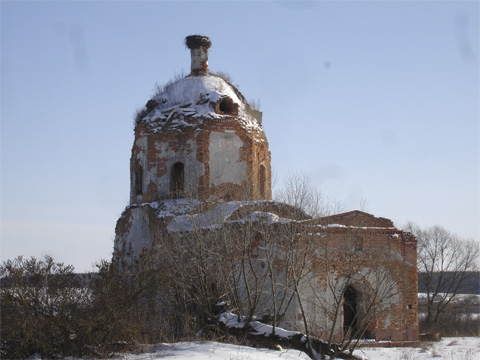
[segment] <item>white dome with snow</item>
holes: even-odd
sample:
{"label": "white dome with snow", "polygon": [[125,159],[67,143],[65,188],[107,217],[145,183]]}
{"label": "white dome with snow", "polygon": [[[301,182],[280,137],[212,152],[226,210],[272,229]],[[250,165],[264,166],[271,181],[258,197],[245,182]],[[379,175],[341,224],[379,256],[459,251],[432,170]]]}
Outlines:
{"label": "white dome with snow", "polygon": [[248,127],[259,127],[259,122],[258,120],[260,112],[251,109],[243,96],[236,88],[219,76],[209,74],[201,76],[188,76],[168,85],[151,99],[142,111],[142,115],[137,121],[142,122],[147,125],[153,123],[163,123],[174,119],[182,121],[186,125],[185,118],[205,118],[218,119],[235,117]]}

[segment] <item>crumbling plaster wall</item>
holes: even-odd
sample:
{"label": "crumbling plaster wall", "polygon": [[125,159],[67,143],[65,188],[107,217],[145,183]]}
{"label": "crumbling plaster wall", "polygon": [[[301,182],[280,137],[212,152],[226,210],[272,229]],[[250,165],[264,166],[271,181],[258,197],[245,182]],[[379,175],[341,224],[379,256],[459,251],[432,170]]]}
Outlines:
{"label": "crumbling plaster wall", "polygon": [[[188,131],[180,136],[172,136],[172,133],[162,134],[152,134],[140,136],[136,138],[132,151],[131,170],[131,204],[154,201],[168,197],[171,192],[170,186],[172,174],[171,175],[173,165],[177,162],[183,163],[185,171],[184,176],[185,180],[184,194],[189,197],[196,197],[199,184],[199,180],[205,173],[205,165],[198,157],[198,144],[197,137],[199,134],[192,131]],[[142,184],[143,192],[141,195],[135,194],[135,169],[138,163],[143,169],[143,175]]]}
{"label": "crumbling plaster wall", "polygon": [[224,132],[220,133],[216,132],[211,132],[209,136],[209,167],[210,171],[209,182],[210,186],[213,186],[226,183],[240,185],[247,180],[247,165],[245,160],[241,161],[240,158],[240,149],[244,144],[242,140],[235,134],[230,132]]}
{"label": "crumbling plaster wall", "polygon": [[130,265],[134,259],[138,258],[141,253],[153,247],[154,237],[153,229],[159,226],[154,219],[152,223],[152,216],[150,216],[151,209],[147,206],[129,208],[117,222],[116,229],[116,235],[114,245],[114,259],[120,259],[126,263],[126,265]]}

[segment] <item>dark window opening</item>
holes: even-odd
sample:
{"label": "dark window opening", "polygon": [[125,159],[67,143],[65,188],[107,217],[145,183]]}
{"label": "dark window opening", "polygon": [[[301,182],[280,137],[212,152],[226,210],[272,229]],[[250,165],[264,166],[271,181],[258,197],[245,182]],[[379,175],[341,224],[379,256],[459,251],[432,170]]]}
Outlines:
{"label": "dark window opening", "polygon": [[228,113],[227,114],[232,112],[233,104],[232,100],[228,98],[223,98],[225,99],[222,99],[219,105],[219,110],[224,113]]}
{"label": "dark window opening", "polygon": [[260,191],[260,196],[263,200],[265,197],[265,184],[266,180],[265,167],[264,165],[260,165],[259,181]]}
{"label": "dark window opening", "polygon": [[355,334],[358,330],[357,326],[358,314],[358,302],[357,304],[358,297],[358,293],[353,286],[348,286],[345,291],[344,296],[344,303],[343,307],[344,313],[344,327],[343,325],[344,334]]}
{"label": "dark window opening", "polygon": [[171,192],[173,192],[175,196],[180,196],[181,194],[184,190],[184,164],[180,162],[176,162],[172,167],[171,182]]}
{"label": "dark window opening", "polygon": [[135,189],[135,195],[142,195],[143,193],[143,171],[142,167],[143,166],[137,165],[135,172],[135,177],[134,181]]}
{"label": "dark window opening", "polygon": [[238,104],[234,103],[232,99],[230,97],[226,96],[225,96],[216,104],[215,109],[218,114],[227,115],[238,115]]}

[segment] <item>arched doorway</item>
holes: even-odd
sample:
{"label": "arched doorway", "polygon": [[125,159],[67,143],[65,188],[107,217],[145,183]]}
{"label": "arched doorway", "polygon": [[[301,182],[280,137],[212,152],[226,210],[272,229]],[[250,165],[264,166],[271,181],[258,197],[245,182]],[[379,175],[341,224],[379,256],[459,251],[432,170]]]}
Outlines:
{"label": "arched doorway", "polygon": [[346,289],[344,293],[344,303],[343,307],[344,319],[343,327],[344,333],[347,337],[347,334],[354,334],[358,332],[359,314],[359,294],[357,290],[353,286],[349,285]]}

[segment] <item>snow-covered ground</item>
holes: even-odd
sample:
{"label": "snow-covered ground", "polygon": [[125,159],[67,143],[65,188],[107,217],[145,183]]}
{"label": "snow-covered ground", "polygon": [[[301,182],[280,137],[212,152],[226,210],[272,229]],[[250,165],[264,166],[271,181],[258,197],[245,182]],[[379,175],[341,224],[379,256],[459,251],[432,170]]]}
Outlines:
{"label": "snow-covered ground", "polygon": [[311,359],[301,352],[292,350],[284,351],[279,351],[264,349],[259,349],[243,346],[213,342],[192,343],[181,343],[156,345],[142,354],[122,354],[121,359],[137,360],[158,359],[177,359],[200,360],[266,360],[281,359],[290,360]]}
{"label": "snow-covered ground", "polygon": [[[459,302],[463,301],[464,302],[468,300],[469,301],[475,304],[480,304],[480,295],[476,294],[456,294],[455,297],[455,301]],[[418,300],[420,304],[426,303],[427,301],[427,293],[418,293]],[[438,302],[441,298],[446,297],[448,300],[451,295],[452,294],[441,293],[440,292],[434,300],[434,302]]]}
{"label": "snow-covered ground", "polygon": [[[122,354],[120,358],[132,360],[161,359],[218,360],[253,360],[286,359],[290,360],[309,359],[305,354],[295,350],[281,351],[258,349],[242,346],[212,342],[196,343],[190,343],[162,344],[146,348],[143,354]],[[354,353],[361,358],[373,360],[422,360],[426,359],[445,360],[480,360],[480,337],[468,337],[466,338],[445,338],[436,343],[425,343],[421,347],[411,348],[360,348]]]}
{"label": "snow-covered ground", "polygon": [[399,360],[422,360],[426,359],[445,360],[480,360],[480,337],[466,337],[464,338],[445,338],[438,342],[425,343],[421,343],[421,347],[409,348],[365,348],[359,349],[356,353],[357,356],[364,357],[371,360],[384,360],[388,359]]}

